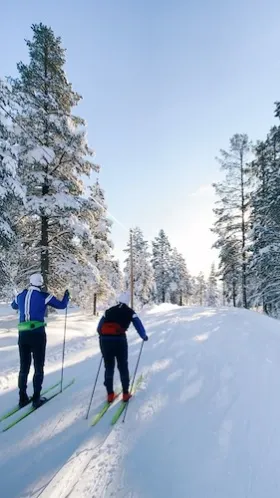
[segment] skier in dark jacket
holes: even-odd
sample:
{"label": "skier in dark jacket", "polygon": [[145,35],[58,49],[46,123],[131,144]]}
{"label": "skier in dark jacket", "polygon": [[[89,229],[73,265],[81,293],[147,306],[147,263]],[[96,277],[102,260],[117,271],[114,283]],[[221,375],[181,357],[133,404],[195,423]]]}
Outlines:
{"label": "skier in dark jacket", "polygon": [[44,321],[47,305],[57,309],[65,309],[69,301],[69,292],[66,290],[62,301],[60,301],[50,294],[40,290],[43,285],[43,278],[41,274],[33,274],[30,278],[30,287],[17,295],[11,305],[14,310],[19,310],[19,325],[18,323],[19,337],[18,341],[20,360],[20,370],[18,379],[19,395],[19,407],[24,407],[30,402],[27,392],[27,381],[31,363],[31,355],[33,355],[34,366],[35,374],[34,372],[33,383],[34,393],[32,398],[34,409],[42,405],[46,400],[40,396],[44,375],[44,369],[46,342],[45,322]]}
{"label": "skier in dark jacket", "polygon": [[123,401],[128,401],[131,396],[129,392],[129,387],[128,350],[128,346],[126,332],[132,322],[140,337],[146,342],[148,339],[145,329],[140,319],[128,305],[130,300],[129,293],[123,293],[120,297],[117,305],[112,307],[105,312],[98,325],[97,330],[100,337],[100,348],[103,356],[105,367],[105,379],[104,384],[107,390],[107,399],[109,403],[113,402],[116,396],[113,387],[113,382],[115,363],[116,358],[117,364],[120,374],[123,392]]}

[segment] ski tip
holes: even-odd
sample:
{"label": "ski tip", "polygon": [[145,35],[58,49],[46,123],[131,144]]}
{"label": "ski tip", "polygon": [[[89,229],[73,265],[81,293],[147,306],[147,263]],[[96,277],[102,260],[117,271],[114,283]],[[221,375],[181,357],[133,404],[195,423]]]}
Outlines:
{"label": "ski tip", "polygon": [[[5,427],[1,430],[2,433],[7,431],[12,428],[27,417],[28,416],[39,408],[40,407],[36,408],[32,406],[23,415],[19,417],[18,417],[11,423]],[[47,395],[46,400],[42,405],[39,406],[44,406],[47,402],[54,398],[66,389],[71,386],[75,382],[75,378],[72,379],[72,380],[67,383],[63,386],[62,391],[59,391],[48,397]],[[52,391],[53,388],[49,388],[48,392]],[[59,384],[60,383],[56,384],[59,385]]]}

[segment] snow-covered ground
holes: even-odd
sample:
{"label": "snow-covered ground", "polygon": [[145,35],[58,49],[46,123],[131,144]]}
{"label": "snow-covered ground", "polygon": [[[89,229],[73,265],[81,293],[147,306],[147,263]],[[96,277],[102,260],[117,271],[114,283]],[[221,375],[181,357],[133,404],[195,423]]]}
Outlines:
{"label": "snow-covered ground", "polygon": [[[9,431],[0,435],[0,496],[4,498],[113,498],[280,498],[280,322],[243,310],[190,309],[164,305],[145,312],[142,316],[151,340],[144,346],[140,369],[145,375],[145,383],[130,404],[125,424],[119,423],[113,430],[109,424],[115,408],[111,408],[95,428],[90,427],[84,418],[100,356],[94,320],[77,311],[71,313],[68,320],[65,380],[76,378],[74,385]],[[16,387],[18,363],[14,313],[3,307],[0,313],[0,414],[13,405],[17,399]],[[59,379],[64,316],[61,314],[49,321],[45,387]],[[133,329],[129,332],[130,344],[130,367],[133,371],[141,343]],[[94,415],[104,399],[104,389],[101,376],[90,414]]]}

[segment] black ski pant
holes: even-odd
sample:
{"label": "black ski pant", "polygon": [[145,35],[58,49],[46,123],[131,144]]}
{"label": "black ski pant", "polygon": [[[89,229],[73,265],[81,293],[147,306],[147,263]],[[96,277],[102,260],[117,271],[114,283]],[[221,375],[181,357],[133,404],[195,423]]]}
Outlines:
{"label": "black ski pant", "polygon": [[40,397],[44,375],[44,369],[46,345],[46,335],[44,327],[43,327],[30,331],[21,331],[19,334],[18,347],[19,345],[20,369],[18,383],[20,397],[24,397],[26,395],[28,375],[30,370],[31,362],[33,355],[34,369],[33,386],[35,399]]}
{"label": "black ski pant", "polygon": [[117,360],[117,364],[121,379],[122,387],[124,393],[129,393],[129,381],[128,358],[128,346],[126,334],[121,336],[100,336],[100,346],[104,361],[105,367],[105,379],[104,384],[107,390],[108,394],[110,394],[114,391],[113,384],[115,364],[115,359]]}

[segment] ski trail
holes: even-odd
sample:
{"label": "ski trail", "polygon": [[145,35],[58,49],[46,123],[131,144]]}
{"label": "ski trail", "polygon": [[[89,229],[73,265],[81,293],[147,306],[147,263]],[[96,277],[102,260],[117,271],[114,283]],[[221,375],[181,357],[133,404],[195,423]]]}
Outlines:
{"label": "ski trail", "polygon": [[[149,333],[149,342],[145,344],[139,370],[145,377],[145,383],[130,403],[125,425],[120,420],[112,430],[110,421],[115,409],[110,410],[95,427],[89,427],[84,417],[99,359],[98,341],[91,338],[93,323],[79,313],[69,316],[68,359],[66,378],[77,377],[74,387],[39,410],[1,438],[0,466],[1,494],[5,498],[153,498],[185,497],[192,498],[280,498],[279,456],[280,436],[280,345],[279,322],[252,312],[241,310],[190,309],[164,305],[144,312],[143,319]],[[56,380],[60,365],[59,336],[63,319],[53,322],[49,345],[50,361],[54,372],[47,372],[48,385]],[[11,336],[4,335],[2,355],[4,368],[16,374],[15,351],[6,349],[13,345]],[[7,378],[7,388],[0,384],[0,399],[8,408],[13,404],[15,392],[15,379]],[[132,329],[129,333],[130,368],[132,373],[138,356],[141,343]],[[99,380],[90,417],[94,415],[104,398],[103,376]]]}
{"label": "ski trail", "polygon": [[86,496],[90,496],[93,498],[104,498],[106,494],[109,496],[114,497],[120,488],[114,488],[114,480],[121,467],[124,449],[121,443],[122,439],[122,431],[119,427],[113,430],[99,450],[91,459],[84,473],[83,472],[84,480],[80,478],[72,492],[64,497],[62,498],[80,498]]}
{"label": "ski trail", "polygon": [[99,448],[105,443],[107,436],[100,434],[94,436],[94,440],[91,442],[87,442],[80,446],[79,448],[57,472],[45,486],[41,492],[37,496],[37,498],[41,497],[44,498],[50,497],[57,498],[66,497],[70,496],[77,483],[79,482],[80,476],[84,474],[90,464],[91,460],[95,458],[99,453]]}
{"label": "ski trail", "polygon": [[37,497],[47,498],[48,497],[55,497],[59,498],[63,496],[65,498],[71,495],[76,486],[79,482],[81,474],[84,475],[84,474],[91,462],[97,458],[103,446],[106,442],[114,428],[108,424],[110,420],[119,403],[117,402],[110,408],[99,422],[95,428],[89,425],[93,417],[99,410],[101,406],[96,410],[91,411],[88,421],[83,422],[89,427],[86,431],[86,441],[80,445],[77,450],[60,469],[56,472]]}

